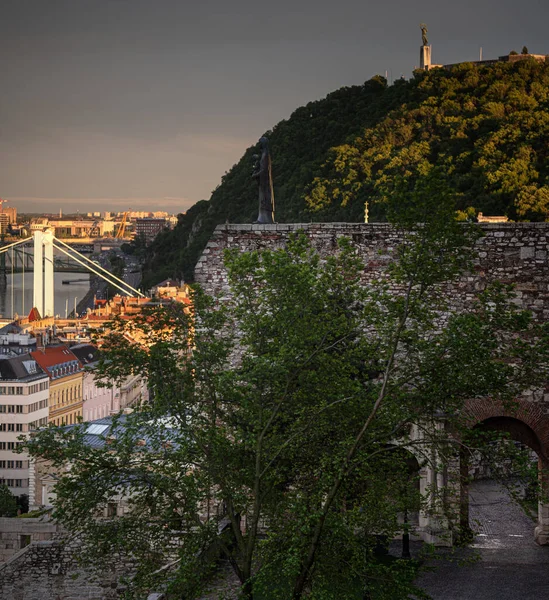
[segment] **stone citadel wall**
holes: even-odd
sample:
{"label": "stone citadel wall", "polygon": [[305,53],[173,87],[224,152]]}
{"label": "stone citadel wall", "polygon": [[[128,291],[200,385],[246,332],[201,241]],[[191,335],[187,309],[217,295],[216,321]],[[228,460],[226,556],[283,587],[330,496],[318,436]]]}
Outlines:
{"label": "stone citadel wall", "polygon": [[[322,256],[327,256],[336,251],[338,238],[345,236],[351,240],[365,264],[363,276],[364,286],[383,276],[403,238],[390,224],[316,223],[311,224],[241,225],[218,225],[195,268],[195,279],[210,294],[222,299],[230,294],[223,258],[224,249],[236,248],[245,251],[284,247],[292,233],[302,230]],[[477,293],[485,288],[488,283],[498,281],[515,286],[516,302],[519,306],[532,312],[538,321],[549,321],[549,223],[498,223],[479,225],[485,235],[477,241],[478,257],[471,272],[466,273],[459,279],[447,285],[444,290],[456,308],[469,306]],[[518,400],[519,408],[513,417],[518,418],[534,431],[539,441],[539,447],[545,459],[549,459],[549,384],[545,390],[530,391]],[[489,401],[477,399],[469,405],[472,425],[493,417],[508,416],[502,406]]]}
{"label": "stone citadel wall", "polygon": [[35,518],[0,518],[0,563],[7,560],[21,549],[33,542],[51,540],[57,535],[58,527],[55,523]]}
{"label": "stone citadel wall", "polygon": [[121,573],[103,573],[99,577],[88,571],[78,567],[69,547],[57,540],[32,542],[0,566],[0,598],[7,600],[111,600],[122,597],[123,587],[118,582]]}
{"label": "stone citadel wall", "polygon": [[[326,256],[336,251],[338,238],[345,236],[351,240],[365,264],[363,279],[365,284],[382,276],[387,266],[393,259],[395,249],[403,239],[389,224],[313,223],[306,224],[248,225],[219,225],[207,245],[195,268],[195,279],[210,294],[223,298],[229,291],[223,260],[224,249],[237,248],[243,251],[284,247],[290,234],[301,231],[308,237],[321,256]],[[456,303],[465,305],[472,300],[476,292],[483,289],[489,282],[498,280],[505,283],[514,284],[518,303],[521,307],[532,311],[538,320],[549,321],[549,223],[498,223],[480,225],[485,235],[478,242],[478,259],[472,272],[466,274],[450,286],[450,291]]]}
{"label": "stone citadel wall", "polygon": [[[325,257],[335,252],[338,246],[338,238],[345,236],[350,239],[365,264],[362,280],[365,286],[387,276],[387,267],[393,259],[403,237],[388,224],[311,223],[306,224],[244,225],[219,225],[214,232],[195,268],[195,279],[210,294],[222,300],[230,295],[223,255],[225,248],[246,251],[285,247],[292,232],[303,231],[321,256]],[[516,296],[514,301],[519,307],[531,311],[538,322],[549,322],[549,223],[486,223],[479,225],[485,235],[477,241],[478,256],[471,271],[463,274],[461,278],[447,284],[441,289],[456,310],[470,306],[476,295],[490,283],[496,281],[513,285]],[[511,434],[519,441],[525,442],[536,451],[540,459],[541,474],[549,490],[549,407],[549,381],[544,389],[529,390],[517,399],[512,409],[487,398],[477,398],[466,403],[465,413],[471,426],[492,422]],[[534,536],[538,544],[549,544],[549,503],[539,504],[538,521]],[[435,525],[424,519],[424,540],[436,542],[439,537]],[[398,287],[393,287],[394,294],[399,292]]]}

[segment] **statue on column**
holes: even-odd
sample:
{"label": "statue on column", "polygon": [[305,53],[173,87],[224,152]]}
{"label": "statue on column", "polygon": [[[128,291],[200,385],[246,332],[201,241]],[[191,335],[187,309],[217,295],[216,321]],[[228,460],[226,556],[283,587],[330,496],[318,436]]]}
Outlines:
{"label": "statue on column", "polygon": [[259,141],[261,148],[261,156],[253,155],[256,161],[254,167],[252,177],[258,181],[259,195],[259,212],[257,220],[253,223],[262,224],[274,224],[274,196],[271,167],[271,157],[269,152],[268,139],[262,136]]}
{"label": "statue on column", "polygon": [[422,44],[423,46],[427,46],[428,45],[428,41],[427,34],[428,30],[426,24],[422,23],[421,22],[420,26],[422,33]]}

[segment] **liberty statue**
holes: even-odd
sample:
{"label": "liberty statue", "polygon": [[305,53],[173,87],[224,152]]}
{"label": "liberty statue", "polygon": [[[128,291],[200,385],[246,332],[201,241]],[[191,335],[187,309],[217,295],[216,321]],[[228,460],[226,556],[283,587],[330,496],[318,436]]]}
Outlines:
{"label": "liberty statue", "polygon": [[425,23],[421,23],[420,26],[422,33],[422,44],[423,46],[427,46],[428,45],[428,41],[427,34],[428,30],[426,25]]}

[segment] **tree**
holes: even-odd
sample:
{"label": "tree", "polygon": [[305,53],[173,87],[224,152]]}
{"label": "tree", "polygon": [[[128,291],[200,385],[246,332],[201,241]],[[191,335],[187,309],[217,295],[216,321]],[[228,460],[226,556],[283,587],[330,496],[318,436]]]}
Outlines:
{"label": "tree", "polygon": [[525,220],[534,221],[549,221],[549,186],[544,186],[538,187],[531,185],[523,187],[518,194],[515,202],[515,206],[518,216]]}
{"label": "tree", "polygon": [[0,517],[14,517],[17,513],[17,501],[16,499],[5,484],[0,484]]}
{"label": "tree", "polygon": [[[407,450],[424,462],[431,460],[434,448],[455,454],[455,446],[432,426],[442,411],[457,429],[464,399],[491,394],[507,400],[547,374],[547,344],[539,339],[528,315],[516,310],[503,287],[484,292],[469,310],[454,312],[445,285],[470,265],[477,229],[454,220],[454,200],[437,171],[431,168],[413,188],[405,177],[395,182],[389,216],[404,239],[386,276],[365,286],[361,279],[364,269],[348,240],[342,239],[334,255],[322,260],[303,236],[296,236],[285,249],[225,255],[232,294],[220,303],[195,290],[192,314],[173,304],[129,324],[119,321],[105,344],[104,376],[112,380],[137,372],[149,380],[152,401],[129,415],[117,416],[101,443],[87,444],[87,425],[42,430],[28,442],[29,453],[50,460],[57,467],[72,466],[58,477],[55,517],[80,538],[85,555],[97,568],[121,553],[136,559],[135,590],[164,582],[171,559],[169,592],[191,598],[197,594],[214,549],[229,560],[241,582],[243,598],[316,598],[367,597],[378,600],[406,599],[413,591],[417,565],[405,559],[387,563],[376,554],[376,539],[403,531],[397,514],[423,501],[412,493]],[[118,518],[97,519],[98,510],[125,496],[128,509]],[[126,326],[139,331],[141,345],[130,345],[123,334]],[[518,334],[528,327],[530,345],[523,345]],[[419,426],[423,436],[411,435]]]}
{"label": "tree", "polygon": [[524,55],[530,54],[529,53],[527,46],[523,46],[521,54],[522,53]]}

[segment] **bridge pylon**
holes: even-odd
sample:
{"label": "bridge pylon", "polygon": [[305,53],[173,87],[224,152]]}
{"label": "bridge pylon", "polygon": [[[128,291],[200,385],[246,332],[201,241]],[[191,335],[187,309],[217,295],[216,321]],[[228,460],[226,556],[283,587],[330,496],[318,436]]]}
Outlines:
{"label": "bridge pylon", "polygon": [[37,231],[33,232],[34,244],[34,261],[33,284],[33,305],[38,311],[42,317],[54,315],[54,278],[53,245],[53,234],[51,230]]}

